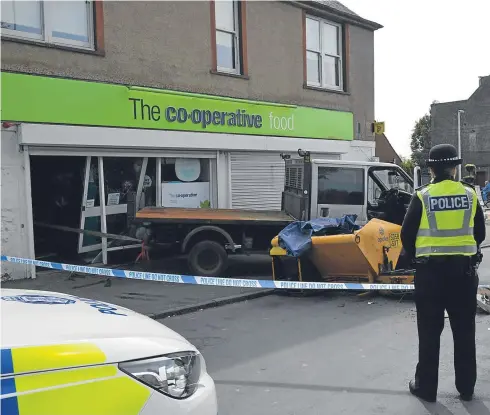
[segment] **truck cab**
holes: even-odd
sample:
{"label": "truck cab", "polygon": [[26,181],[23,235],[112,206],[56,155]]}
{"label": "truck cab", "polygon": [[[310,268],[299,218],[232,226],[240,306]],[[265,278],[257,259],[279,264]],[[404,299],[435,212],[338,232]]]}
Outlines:
{"label": "truck cab", "polygon": [[321,217],[341,217],[347,214],[357,215],[357,223],[362,226],[372,219],[379,219],[401,225],[414,189],[413,181],[407,173],[397,165],[389,163],[310,159],[308,152],[302,152],[302,159],[285,159],[286,167],[285,188],[283,194],[283,210],[297,220],[309,220]]}
{"label": "truck cab", "polygon": [[295,282],[359,283],[402,284],[412,284],[414,276],[400,241],[400,229],[414,191],[414,183],[410,176],[397,165],[388,163],[311,159],[309,153],[299,150],[300,159],[289,159],[285,161],[286,167],[285,187],[282,200],[284,212],[297,220],[308,221],[323,217],[340,218],[346,215],[356,215],[356,223],[362,228],[353,232],[312,235],[308,251],[295,255],[288,254],[284,245],[281,245],[279,233],[271,242],[272,247],[270,253],[272,260],[273,278],[278,281],[293,282],[292,287],[296,287]]}

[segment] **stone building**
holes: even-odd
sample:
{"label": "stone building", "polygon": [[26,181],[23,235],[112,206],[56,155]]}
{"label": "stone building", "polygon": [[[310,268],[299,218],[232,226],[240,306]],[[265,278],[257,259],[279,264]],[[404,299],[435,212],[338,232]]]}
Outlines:
{"label": "stone building", "polygon": [[[33,2],[6,0],[1,2],[2,90],[2,254],[24,257],[51,257],[66,249],[66,255],[87,254],[105,249],[99,238],[75,235],[66,242],[52,243],[52,233],[34,226],[34,221],[115,233],[120,232],[134,213],[130,204],[137,200],[136,207],[161,205],[280,210],[285,168],[280,153],[296,156],[299,148],[311,151],[314,157],[337,159],[364,160],[374,157],[374,34],[381,26],[356,14],[336,1],[57,1]],[[6,266],[2,268],[13,278],[30,276],[32,269]],[[183,193],[196,195],[195,201],[175,199],[172,195]]]}
{"label": "stone building", "polygon": [[[476,184],[482,186],[490,177],[490,76],[486,76],[479,79],[479,86],[471,96],[466,100],[443,103],[436,103],[431,106],[431,135],[432,145],[447,143],[457,146],[458,129],[457,124],[457,114],[459,109],[464,111],[461,115],[461,145],[463,164],[474,164],[477,168]],[[463,166],[463,177],[465,172]]]}

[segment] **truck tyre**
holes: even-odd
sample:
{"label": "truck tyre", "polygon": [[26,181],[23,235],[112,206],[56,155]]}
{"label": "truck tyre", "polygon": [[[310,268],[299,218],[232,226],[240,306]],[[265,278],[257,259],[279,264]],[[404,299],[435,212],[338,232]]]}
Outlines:
{"label": "truck tyre", "polygon": [[205,240],[198,243],[192,247],[188,255],[188,267],[193,275],[202,276],[215,276],[220,277],[227,267],[228,257],[226,251],[223,246],[218,243],[213,241]]}

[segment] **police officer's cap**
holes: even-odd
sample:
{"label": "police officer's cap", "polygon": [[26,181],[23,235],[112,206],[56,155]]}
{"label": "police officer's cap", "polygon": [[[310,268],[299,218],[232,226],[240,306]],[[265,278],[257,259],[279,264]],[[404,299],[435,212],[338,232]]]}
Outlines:
{"label": "police officer's cap", "polygon": [[454,166],[458,165],[462,163],[462,159],[458,155],[456,148],[452,145],[448,144],[440,144],[432,147],[429,153],[429,158],[427,161],[427,165],[430,166],[441,165]]}

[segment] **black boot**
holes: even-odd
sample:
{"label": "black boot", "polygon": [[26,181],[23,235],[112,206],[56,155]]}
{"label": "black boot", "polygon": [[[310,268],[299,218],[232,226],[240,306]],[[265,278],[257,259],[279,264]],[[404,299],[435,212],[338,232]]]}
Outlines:
{"label": "black boot", "polygon": [[409,383],[409,387],[410,393],[411,393],[415,396],[425,401],[430,402],[436,402],[436,397],[423,392],[416,381],[410,381]]}
{"label": "black boot", "polygon": [[473,397],[473,393],[461,393],[460,396],[461,400],[469,402],[470,401],[472,401]]}

